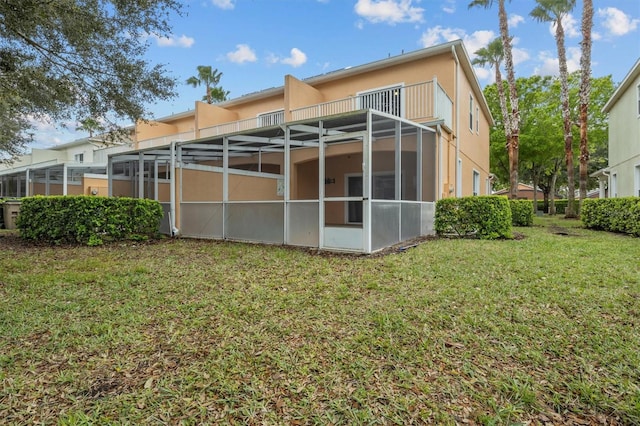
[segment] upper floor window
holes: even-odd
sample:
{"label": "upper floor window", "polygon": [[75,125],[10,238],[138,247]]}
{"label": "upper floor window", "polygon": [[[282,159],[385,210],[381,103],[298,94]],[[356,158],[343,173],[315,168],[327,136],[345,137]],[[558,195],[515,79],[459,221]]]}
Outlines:
{"label": "upper floor window", "polygon": [[273,111],[261,114],[258,114],[257,119],[258,117],[258,127],[265,127],[272,126],[280,124],[284,122],[284,109],[281,110]]}
{"label": "upper floor window", "polygon": [[640,83],[637,87],[637,114],[640,118]]}
{"label": "upper floor window", "polygon": [[472,132],[473,131],[474,125],[474,102],[473,95],[470,95],[469,100],[469,128]]}
{"label": "upper floor window", "polygon": [[83,163],[84,161],[84,153],[74,154],[74,161],[78,163]]}
{"label": "upper floor window", "polygon": [[359,108],[364,109],[373,109],[396,116],[401,117],[403,116],[402,105],[402,86],[394,86],[392,87],[365,92],[358,94]]}
{"label": "upper floor window", "polygon": [[479,129],[480,115],[479,108],[480,107],[476,106],[476,133],[479,134]]}

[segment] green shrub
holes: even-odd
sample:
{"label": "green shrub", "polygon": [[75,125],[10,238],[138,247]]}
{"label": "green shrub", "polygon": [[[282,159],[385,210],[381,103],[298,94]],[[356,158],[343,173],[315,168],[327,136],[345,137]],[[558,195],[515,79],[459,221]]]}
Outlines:
{"label": "green shrub", "polygon": [[435,230],[440,235],[474,236],[484,239],[512,238],[512,223],[511,211],[508,199],[503,196],[476,196],[472,197],[440,199],[436,205]]}
{"label": "green shrub", "polygon": [[512,218],[512,226],[531,226],[533,223],[533,201],[529,200],[509,200],[511,210]]}
{"label": "green shrub", "polygon": [[127,239],[145,239],[157,235],[163,212],[160,204],[156,201],[143,199],[84,196],[35,196],[23,198],[17,225],[21,235],[24,239],[43,241],[56,244],[67,243],[80,243],[93,246],[102,244],[103,242]]}
{"label": "green shrub", "polygon": [[640,236],[640,197],[625,197],[621,198],[597,199],[584,199],[581,214],[581,219],[585,227],[592,229],[631,234],[635,236]]}

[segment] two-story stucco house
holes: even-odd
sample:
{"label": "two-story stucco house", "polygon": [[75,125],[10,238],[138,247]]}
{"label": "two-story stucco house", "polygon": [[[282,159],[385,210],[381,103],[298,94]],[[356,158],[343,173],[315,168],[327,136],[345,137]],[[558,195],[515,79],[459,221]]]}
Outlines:
{"label": "two-story stucco house", "polygon": [[162,230],[186,236],[254,241],[369,253],[433,231],[434,202],[443,197],[487,194],[489,173],[489,130],[493,120],[463,44],[460,40],[301,80],[287,74],[283,85],[213,105],[195,102],[195,110],[136,125],[136,150],[109,156],[109,194],[116,196],[142,196],[161,200],[167,215]]}
{"label": "two-story stucco house", "polygon": [[638,59],[602,110],[609,115],[608,167],[598,174],[608,179],[609,197],[640,196],[640,59]]}
{"label": "two-story stucco house", "polygon": [[83,138],[47,149],[33,148],[30,153],[20,156],[11,163],[0,163],[0,197],[21,197],[35,195],[107,195],[107,178],[106,174],[107,158],[109,154],[131,150],[131,144],[113,145],[109,146],[96,138]]}

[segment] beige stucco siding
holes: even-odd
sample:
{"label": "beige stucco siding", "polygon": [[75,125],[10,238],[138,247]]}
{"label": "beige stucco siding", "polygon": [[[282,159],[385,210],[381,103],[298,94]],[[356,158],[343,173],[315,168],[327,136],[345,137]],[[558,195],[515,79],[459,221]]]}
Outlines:
{"label": "beige stucco siding", "polygon": [[222,173],[217,172],[203,171],[184,169],[182,173],[183,180],[189,184],[183,186],[182,191],[182,199],[187,202],[202,201],[223,201]]}
{"label": "beige stucco siding", "polygon": [[438,81],[448,93],[452,93],[453,85],[453,63],[450,53],[409,63],[400,64],[351,76],[345,78],[316,85],[315,88],[324,94],[325,100],[334,100],[356,95],[360,92],[374,90],[378,88],[401,84],[408,85],[432,80],[437,75]]}

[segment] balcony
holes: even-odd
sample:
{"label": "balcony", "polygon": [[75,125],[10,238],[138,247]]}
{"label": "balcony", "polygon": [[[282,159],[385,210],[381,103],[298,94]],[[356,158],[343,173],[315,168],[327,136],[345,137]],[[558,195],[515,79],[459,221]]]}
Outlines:
{"label": "balcony", "polygon": [[453,103],[436,80],[412,85],[400,86],[359,94],[359,95],[292,110],[292,121],[302,120],[343,113],[366,108],[374,109],[414,121],[422,122],[442,119],[447,127],[452,127]]}
{"label": "balcony", "polygon": [[[409,85],[392,87],[358,94],[358,95],[291,110],[291,121],[298,121],[345,113],[368,108],[384,112],[421,123],[432,121],[443,120],[446,126],[453,129],[453,102],[436,80],[426,82]],[[212,137],[281,124],[285,121],[284,109],[261,114],[255,117],[217,125],[200,129],[198,138]],[[145,140],[138,141],[138,149],[166,145],[173,141],[188,141],[196,138],[193,132],[188,132]]]}

